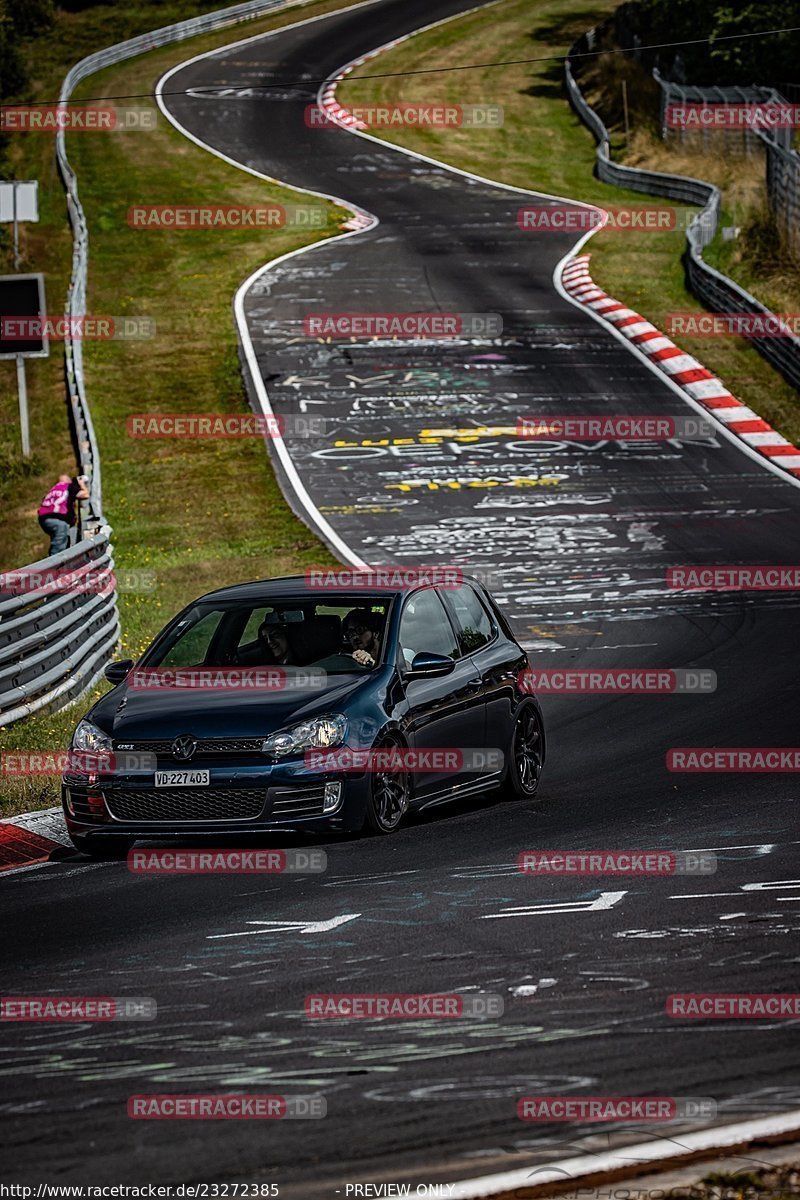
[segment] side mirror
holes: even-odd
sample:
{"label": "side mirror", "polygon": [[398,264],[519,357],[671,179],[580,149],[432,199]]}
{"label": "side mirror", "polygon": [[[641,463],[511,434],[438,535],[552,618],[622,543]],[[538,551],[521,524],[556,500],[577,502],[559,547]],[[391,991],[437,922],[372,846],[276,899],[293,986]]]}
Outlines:
{"label": "side mirror", "polygon": [[452,672],[455,666],[455,660],[450,656],[429,652],[419,652],[414,657],[410,669],[406,674],[406,678],[432,678],[444,676]]}
{"label": "side mirror", "polygon": [[133,660],[116,660],[108,663],[104,670],[105,678],[110,682],[116,684],[124,681],[132,668],[134,664]]}

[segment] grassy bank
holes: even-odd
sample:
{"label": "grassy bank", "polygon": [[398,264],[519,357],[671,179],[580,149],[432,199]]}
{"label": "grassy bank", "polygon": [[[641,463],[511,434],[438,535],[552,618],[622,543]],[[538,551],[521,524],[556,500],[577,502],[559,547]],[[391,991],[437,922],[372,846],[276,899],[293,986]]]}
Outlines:
{"label": "grassy bank", "polygon": [[[129,203],[209,200],[230,195],[232,201],[265,202],[298,195],[265,186],[221,164],[180,137],[161,116],[157,133],[68,134],[68,155],[79,176],[79,189],[90,227],[90,308],[99,313],[150,315],[162,322],[152,347],[140,344],[126,350],[87,343],[85,357],[104,394],[89,397],[101,441],[106,425],[105,390],[121,383],[141,392],[145,380],[168,396],[186,387],[185,358],[177,346],[170,352],[168,317],[195,304],[203,292],[199,274],[208,249],[207,290],[201,314],[226,340],[208,338],[204,376],[232,403],[238,386],[230,359],[232,325],[228,308],[233,286],[273,251],[280,253],[311,239],[283,229],[243,236],[235,232],[164,234],[128,230],[124,217]],[[27,372],[33,457],[25,464],[20,455],[14,362],[0,362],[0,385],[9,402],[0,408],[0,500],[6,518],[0,548],[0,569],[33,560],[47,548],[34,516],[41,497],[61,470],[73,470],[74,459],[68,431],[61,344],[53,341],[49,359],[28,361]],[[58,12],[52,32],[28,44],[32,81],[24,102],[55,100],[68,67],[87,54],[133,35],[218,6],[213,0],[141,0],[124,6],[102,5],[77,13]],[[44,271],[48,312],[63,312],[70,271],[72,245],[63,189],[54,160],[54,134],[16,134],[9,149],[16,177],[39,180],[40,223],[21,225],[21,271]],[[322,3],[290,7],[284,12],[136,58],[128,64],[91,78],[75,97],[150,93],[163,70],[196,52],[346,5],[346,0],[326,0]],[[0,246],[2,273],[14,271],[9,237]],[[335,232],[339,217],[331,210],[327,233]]]}
{"label": "grassy bank", "polygon": [[[150,317],[156,324],[151,340],[85,343],[87,387],[102,460],[105,513],[113,526],[117,567],[153,572],[154,592],[121,592],[122,655],[136,657],[169,616],[204,590],[248,578],[286,574],[331,559],[316,537],[291,513],[280,492],[263,442],[256,439],[169,440],[133,439],[126,433],[126,416],[138,412],[233,413],[249,411],[238,364],[231,300],[240,282],[265,261],[319,238],[320,234],[290,229],[171,231],[129,228],[125,215],[132,203],[288,204],[302,202],[302,196],[236,170],[186,140],[160,115],[156,132],[68,136],[68,145],[90,231],[89,312]],[[38,446],[35,470],[7,496],[3,566],[29,561],[44,550],[34,514],[40,495],[70,460],[63,410],[62,359],[54,346],[51,358],[30,364],[33,441]],[[71,249],[60,184],[48,175],[52,146],[38,133],[19,149],[28,176],[45,180],[41,225],[29,227],[26,252],[30,269],[46,270],[50,312],[62,309]],[[86,81],[81,94],[95,97],[149,93],[168,67],[206,49],[344,5],[331,2],[290,9],[279,15],[143,56]],[[27,750],[63,748],[81,708],[33,717],[2,732],[2,748]],[[56,781],[0,779],[0,812],[4,815],[57,802]],[[346,212],[326,203],[325,237],[338,233]],[[54,64],[49,88],[56,86],[69,63]]]}
{"label": "grassy bank", "polygon": [[[588,7],[583,0],[546,0],[533,11],[527,0],[502,0],[498,4],[417,35],[354,71],[338,89],[338,98],[342,104],[408,101],[503,104],[505,121],[502,129],[376,130],[378,136],[498,181],[601,204],[653,205],[653,199],[604,185],[594,178],[594,140],[567,103],[560,60],[577,36],[611,12],[616,5],[602,2]],[[685,238],[680,230],[649,233],[605,229],[591,238],[592,274],[598,284],[663,328],[670,311],[705,311],[686,289],[680,260]],[[724,380],[729,389],[794,441],[800,438],[800,397],[743,339],[681,338],[679,343]],[[459,68],[470,64],[539,58],[546,61],[375,79],[362,76],[437,68]],[[673,159],[661,169],[681,171],[685,165]],[[588,99],[596,99],[601,89],[589,80]],[[722,225],[734,224],[733,211],[725,211]],[[693,172],[705,177],[701,159]],[[624,148],[618,135],[614,137],[617,151]]]}

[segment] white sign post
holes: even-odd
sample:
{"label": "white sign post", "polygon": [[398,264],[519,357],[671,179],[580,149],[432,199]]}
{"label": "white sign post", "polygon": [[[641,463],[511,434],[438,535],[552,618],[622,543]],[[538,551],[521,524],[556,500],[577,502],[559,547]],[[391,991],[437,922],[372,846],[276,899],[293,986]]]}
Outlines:
{"label": "white sign post", "polygon": [[23,355],[16,355],[16,362],[20,422],[21,444],[22,453],[24,458],[30,458],[31,454],[30,443],[30,431],[27,401],[27,392],[24,359]]}
{"label": "white sign post", "polygon": [[20,261],[19,252],[19,221],[38,222],[38,181],[13,181],[0,181],[0,223],[13,222],[14,258],[14,269],[19,270]]}

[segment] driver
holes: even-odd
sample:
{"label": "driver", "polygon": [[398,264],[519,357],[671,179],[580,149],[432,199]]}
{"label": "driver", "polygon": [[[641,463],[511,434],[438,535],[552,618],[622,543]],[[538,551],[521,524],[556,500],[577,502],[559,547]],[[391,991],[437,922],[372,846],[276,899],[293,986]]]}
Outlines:
{"label": "driver", "polygon": [[373,667],[377,663],[380,651],[380,639],[383,622],[381,616],[366,609],[354,609],[345,618],[343,624],[344,639],[353,647],[352,657],[362,666]]}
{"label": "driver", "polygon": [[277,665],[293,665],[291,661],[291,650],[289,640],[288,631],[285,625],[263,622],[258,631],[259,642],[268,648]]}

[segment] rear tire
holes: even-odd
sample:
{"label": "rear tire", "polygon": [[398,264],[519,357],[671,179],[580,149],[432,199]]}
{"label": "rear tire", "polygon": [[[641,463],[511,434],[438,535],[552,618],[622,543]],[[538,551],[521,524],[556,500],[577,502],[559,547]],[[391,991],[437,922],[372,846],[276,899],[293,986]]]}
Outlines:
{"label": "rear tire", "polygon": [[515,722],[511,745],[511,751],[504,791],[509,799],[531,800],[537,795],[542,771],[544,755],[544,729],[538,710],[532,705],[528,705],[520,711]]}
{"label": "rear tire", "polygon": [[100,860],[114,860],[126,858],[129,851],[135,843],[135,839],[116,837],[94,837],[90,835],[70,835],[73,844],[78,851],[92,858]]}
{"label": "rear tire", "polygon": [[[411,795],[411,782],[408,770],[398,771],[394,770],[380,771],[371,772],[365,823],[365,829],[369,832],[378,835],[387,835],[394,832],[400,825],[409,806]],[[397,739],[389,736],[383,739],[374,747],[372,751],[406,750],[404,744]]]}

